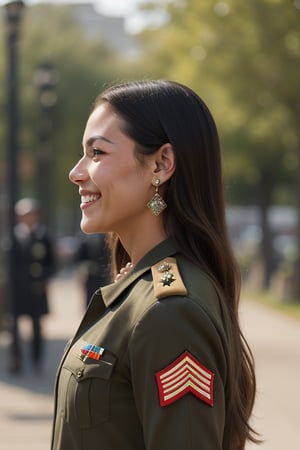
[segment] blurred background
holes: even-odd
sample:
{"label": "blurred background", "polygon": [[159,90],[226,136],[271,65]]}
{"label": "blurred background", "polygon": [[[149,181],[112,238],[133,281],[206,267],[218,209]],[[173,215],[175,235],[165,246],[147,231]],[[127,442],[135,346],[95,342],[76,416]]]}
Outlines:
{"label": "blurred background", "polygon": [[[169,78],[189,85],[203,97],[213,112],[219,129],[223,152],[228,221],[233,244],[241,265],[244,281],[250,281],[257,290],[275,287],[276,293],[300,300],[300,284],[295,276],[299,267],[300,153],[300,30],[300,0],[254,0],[243,2],[237,0],[219,1],[204,0],[116,1],[102,1],[95,2],[42,2],[28,1],[21,10],[17,28],[15,75],[9,73],[8,62],[11,43],[8,20],[3,5],[0,32],[0,108],[1,113],[0,132],[0,234],[4,236],[9,214],[10,193],[8,189],[13,182],[14,197],[32,196],[40,199],[43,220],[56,238],[58,256],[63,264],[76,247],[79,233],[79,212],[77,190],[68,180],[68,173],[81,151],[82,133],[94,96],[110,84],[138,78]],[[17,126],[12,149],[8,148],[7,133],[10,83],[17,89],[16,107]]]}
{"label": "blurred background", "polygon": [[95,96],[109,85],[139,78],[167,78],[189,85],[206,101],[216,120],[222,145],[228,224],[233,246],[242,271],[244,295],[287,312],[296,319],[300,317],[300,67],[300,0],[177,0],[65,1],[1,2],[0,49],[0,230],[0,330],[6,327],[6,285],[12,283],[13,259],[7,264],[6,243],[15,222],[13,211],[15,201],[22,197],[35,197],[40,201],[42,221],[50,231],[54,241],[58,278],[69,278],[77,269],[76,255],[83,239],[79,228],[80,216],[78,191],[68,180],[68,172],[79,158],[83,129]]}

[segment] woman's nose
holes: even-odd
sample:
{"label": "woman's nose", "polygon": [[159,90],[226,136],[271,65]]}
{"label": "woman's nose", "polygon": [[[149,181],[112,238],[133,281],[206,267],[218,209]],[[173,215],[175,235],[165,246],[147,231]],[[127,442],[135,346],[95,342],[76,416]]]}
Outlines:
{"label": "woman's nose", "polygon": [[87,172],[86,170],[81,163],[81,161],[79,161],[73,168],[69,173],[69,177],[70,181],[76,184],[77,184],[83,181],[87,178]]}

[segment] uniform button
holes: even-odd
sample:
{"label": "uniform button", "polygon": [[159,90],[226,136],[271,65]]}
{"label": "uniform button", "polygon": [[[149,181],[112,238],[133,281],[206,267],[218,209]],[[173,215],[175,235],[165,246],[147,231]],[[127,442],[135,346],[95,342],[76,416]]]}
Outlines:
{"label": "uniform button", "polygon": [[78,370],[77,373],[77,378],[81,378],[83,374],[83,370]]}

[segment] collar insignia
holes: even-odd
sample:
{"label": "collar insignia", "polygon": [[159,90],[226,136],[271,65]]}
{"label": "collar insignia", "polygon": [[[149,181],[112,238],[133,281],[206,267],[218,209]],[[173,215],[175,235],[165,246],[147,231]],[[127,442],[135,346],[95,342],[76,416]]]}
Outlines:
{"label": "collar insignia", "polygon": [[158,299],[174,295],[181,295],[183,296],[187,294],[187,291],[183,282],[180,275],[176,260],[175,258],[168,257],[151,267],[152,272],[154,289],[155,297]]}

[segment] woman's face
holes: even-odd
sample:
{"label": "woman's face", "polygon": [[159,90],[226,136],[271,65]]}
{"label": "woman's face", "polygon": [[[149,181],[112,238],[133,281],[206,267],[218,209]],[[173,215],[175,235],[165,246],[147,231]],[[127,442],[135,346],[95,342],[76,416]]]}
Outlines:
{"label": "woman's face", "polygon": [[135,142],[124,134],[121,130],[122,120],[118,117],[107,103],[102,103],[92,113],[87,122],[83,138],[83,144],[84,154],[77,164],[71,171],[69,176],[71,181],[79,186],[79,193],[81,197],[80,207],[82,211],[81,227],[84,232],[91,233],[114,231],[120,235],[129,231],[133,232],[147,223],[147,219],[151,213],[147,207],[147,203],[153,195],[153,187],[151,183],[153,175],[150,165],[150,161],[144,165],[138,162],[134,154]]}

